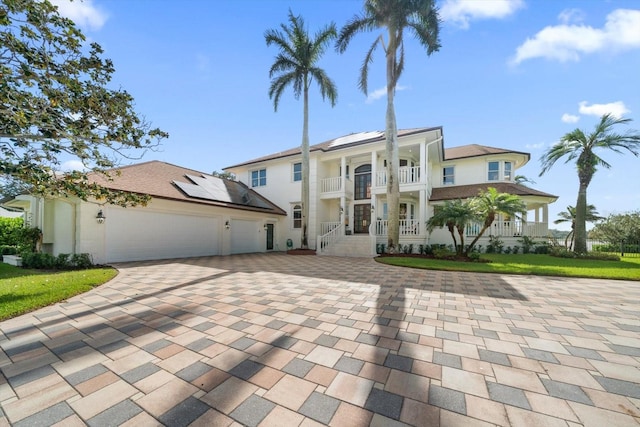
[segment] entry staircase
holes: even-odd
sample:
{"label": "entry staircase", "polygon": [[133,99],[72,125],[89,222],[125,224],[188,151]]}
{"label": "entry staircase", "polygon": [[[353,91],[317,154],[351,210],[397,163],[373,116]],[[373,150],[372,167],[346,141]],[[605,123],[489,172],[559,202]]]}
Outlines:
{"label": "entry staircase", "polygon": [[348,257],[372,257],[371,238],[367,233],[362,235],[343,235],[333,240],[316,253],[322,255]]}

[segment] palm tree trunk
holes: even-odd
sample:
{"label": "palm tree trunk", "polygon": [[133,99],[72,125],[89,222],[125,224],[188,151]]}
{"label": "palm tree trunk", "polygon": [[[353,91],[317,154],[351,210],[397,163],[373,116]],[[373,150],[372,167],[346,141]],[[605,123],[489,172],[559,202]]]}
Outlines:
{"label": "palm tree trunk", "polygon": [[389,28],[389,42],[386,54],[387,99],[386,122],[386,142],[385,146],[387,165],[387,186],[386,190],[387,194],[388,218],[388,241],[387,246],[390,253],[394,253],[399,240],[399,184],[398,180],[399,160],[397,137],[397,126],[394,103],[394,99],[396,82],[395,72],[396,64],[396,37],[394,29]]}
{"label": "palm tree trunk", "polygon": [[306,77],[305,79],[304,96],[303,104],[304,102],[302,148],[301,146],[302,156],[301,174],[302,172],[301,193],[302,214],[301,223],[301,249],[308,249],[308,230],[309,194],[309,178],[310,174],[309,167],[309,135],[308,122],[309,118],[308,103],[308,82]]}
{"label": "palm tree trunk", "polygon": [[581,182],[579,188],[578,196],[576,204],[576,212],[574,236],[575,241],[574,252],[579,253],[587,253],[586,234],[586,221],[587,199],[586,197],[587,193],[587,184]]}

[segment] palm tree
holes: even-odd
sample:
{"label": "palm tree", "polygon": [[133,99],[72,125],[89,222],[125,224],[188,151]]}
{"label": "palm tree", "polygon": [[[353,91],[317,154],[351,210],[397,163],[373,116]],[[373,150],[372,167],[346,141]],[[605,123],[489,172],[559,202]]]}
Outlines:
{"label": "palm tree", "polygon": [[[571,227],[571,231],[567,235],[565,239],[565,247],[571,249],[574,245],[576,210],[575,206],[567,206],[567,210],[558,213],[559,218],[553,222],[555,224],[559,224],[563,223],[570,222]],[[600,216],[596,209],[595,205],[589,204],[587,205],[586,222],[593,222],[598,221],[604,219],[604,217]],[[571,238],[570,245],[569,242],[570,237]]]}
{"label": "palm tree", "polygon": [[466,250],[465,255],[469,253],[483,234],[493,223],[497,215],[500,214],[511,216],[517,216],[517,214],[522,214],[526,212],[526,205],[518,196],[507,193],[499,193],[493,186],[486,189],[488,190],[482,192],[476,197],[471,202],[475,209],[477,214],[483,219],[482,227],[477,235]]}
{"label": "palm tree", "polygon": [[329,24],[317,32],[313,38],[310,37],[302,17],[296,16],[289,10],[289,25],[281,24],[281,30],[273,29],[265,31],[265,38],[267,46],[274,44],[280,49],[270,70],[269,75],[271,81],[269,96],[274,102],[274,110],[277,111],[280,98],[285,89],[291,85],[296,99],[303,95],[303,126],[301,150],[302,154],[301,175],[301,202],[302,208],[301,231],[301,249],[308,249],[309,178],[309,132],[308,128],[309,114],[308,108],[309,90],[311,84],[315,79],[324,101],[327,97],[333,107],[337,98],[337,90],[336,86],[323,69],[319,68],[317,64],[331,40],[337,37],[337,31],[334,23]]}
{"label": "palm tree", "polygon": [[566,156],[566,163],[575,159],[578,172],[579,188],[576,206],[576,213],[574,234],[575,238],[574,253],[587,253],[586,239],[587,235],[586,231],[587,211],[587,189],[599,165],[608,169],[611,165],[595,153],[595,149],[607,149],[621,154],[625,149],[637,157],[640,149],[640,134],[636,131],[629,131],[623,134],[615,133],[612,128],[619,124],[628,124],[632,119],[616,118],[610,114],[604,114],[592,133],[586,135],[582,130],[577,129],[564,135],[559,142],[554,145],[541,157],[542,169],[540,176],[546,172],[560,159]]}
{"label": "palm tree", "polygon": [[535,181],[523,175],[516,175],[514,178],[514,182],[520,185],[533,184],[537,183]]}
{"label": "palm tree", "polygon": [[[455,200],[448,200],[441,206],[437,206],[432,217],[427,222],[427,228],[430,232],[437,227],[444,227],[446,226],[452,237],[457,254],[462,256],[464,249],[464,234],[466,225],[470,222],[478,219],[476,212],[470,202],[457,199]],[[458,233],[459,241],[456,237],[456,232]]]}
{"label": "palm tree", "polygon": [[379,45],[384,49],[386,60],[386,89],[387,95],[386,128],[387,192],[388,218],[388,248],[390,253],[394,253],[399,240],[399,184],[398,180],[399,162],[397,135],[398,134],[394,103],[395,88],[404,68],[404,35],[405,29],[410,31],[426,49],[428,56],[439,49],[439,19],[434,0],[366,0],[364,6],[364,14],[353,17],[341,30],[336,45],[338,51],[342,54],[355,34],[362,31],[371,31],[386,27],[387,33],[386,43],[382,34],[377,37],[367,52],[360,71],[359,86],[366,96],[368,92],[368,77],[369,65],[372,61],[374,52]]}

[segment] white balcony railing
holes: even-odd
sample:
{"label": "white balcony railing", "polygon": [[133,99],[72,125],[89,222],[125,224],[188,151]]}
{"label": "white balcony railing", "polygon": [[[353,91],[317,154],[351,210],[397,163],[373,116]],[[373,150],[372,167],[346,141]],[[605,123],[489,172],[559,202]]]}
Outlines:
{"label": "white balcony railing", "polygon": [[[420,235],[420,221],[414,219],[412,220],[399,220],[399,226],[400,236],[416,236]],[[388,220],[376,220],[375,223],[375,234],[379,236],[386,236],[388,233]]]}
{"label": "white balcony railing", "polygon": [[[420,183],[420,169],[419,165],[414,167],[400,167],[398,174],[398,180],[400,185],[407,184]],[[386,170],[376,171],[376,186],[385,186],[387,181],[387,175]]]}

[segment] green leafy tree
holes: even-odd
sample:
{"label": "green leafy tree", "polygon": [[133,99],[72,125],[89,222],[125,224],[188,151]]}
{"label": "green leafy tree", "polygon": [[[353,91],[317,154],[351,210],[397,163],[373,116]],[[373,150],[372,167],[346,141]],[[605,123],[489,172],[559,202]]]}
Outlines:
{"label": "green leafy tree", "polygon": [[[565,247],[569,249],[573,248],[574,240],[574,234],[576,215],[576,208],[573,206],[567,206],[566,211],[559,212],[558,216],[559,218],[554,221],[554,224],[570,223],[571,230],[565,238]],[[594,205],[590,204],[587,207],[586,222],[596,222],[605,218],[599,215]]]}
{"label": "green leafy tree", "polygon": [[616,243],[622,241],[633,243],[640,243],[640,210],[619,214],[612,214],[601,221],[597,223],[589,235],[590,238],[612,242]]}
{"label": "green leafy tree", "polygon": [[[451,234],[457,254],[462,256],[464,249],[464,239],[465,229],[468,223],[479,219],[477,213],[469,200],[464,200],[457,199],[455,200],[446,200],[443,205],[437,206],[434,211],[434,215],[427,221],[427,229],[431,232],[437,227],[446,227]],[[458,238],[455,237],[457,232]]]}
{"label": "green leafy tree", "polygon": [[302,16],[294,16],[290,9],[288,20],[288,25],[281,24],[281,29],[270,29],[265,32],[266,46],[275,45],[279,50],[269,73],[271,80],[269,96],[273,101],[276,112],[281,96],[288,86],[292,86],[296,100],[303,96],[303,126],[301,150],[302,154],[301,171],[302,176],[301,189],[302,220],[301,229],[301,249],[308,249],[309,180],[309,90],[314,79],[320,90],[323,99],[329,99],[333,107],[337,98],[337,89],[335,83],[331,80],[323,69],[318,67],[318,63],[325,51],[327,46],[338,34],[334,23],[329,24],[310,37]]}
{"label": "green leafy tree", "polygon": [[[96,42],[86,46],[86,37],[72,21],[60,15],[56,7],[47,0],[3,0],[0,4],[0,153],[0,175],[10,177],[28,185],[32,193],[43,196],[77,196],[84,200],[94,198],[125,206],[144,202],[149,199],[144,196],[108,190],[91,179],[91,172],[104,176],[123,158],[139,158],[144,151],[156,147],[167,134],[159,129],[154,129],[134,111],[134,99],[127,91],[108,88],[114,69],[111,60],[102,58],[103,50]],[[63,174],[59,173],[63,159],[80,160],[85,168]]]}
{"label": "green leafy tree", "polygon": [[390,253],[394,253],[399,240],[399,186],[398,175],[399,171],[398,134],[394,102],[395,90],[400,77],[404,69],[405,39],[405,30],[411,32],[426,50],[428,55],[439,50],[439,19],[435,1],[431,0],[365,0],[364,13],[354,17],[341,29],[336,46],[339,52],[343,53],[356,33],[367,31],[375,31],[382,28],[386,29],[387,35],[386,40],[383,34],[378,35],[367,52],[360,71],[359,88],[368,95],[368,80],[369,66],[372,62],[375,50],[380,46],[384,51],[385,55],[387,104],[386,117],[385,147],[387,167],[388,242],[387,246]]}
{"label": "green leafy tree", "polygon": [[477,215],[481,218],[482,226],[477,235],[467,248],[465,255],[469,254],[479,239],[484,234],[486,230],[490,228],[496,218],[500,214],[515,217],[519,214],[524,214],[526,211],[526,204],[521,200],[519,196],[507,193],[499,193],[494,187],[489,187],[486,191],[482,191],[477,197],[473,198],[471,202]]}
{"label": "green leafy tree", "polygon": [[597,154],[595,150],[609,150],[620,154],[627,151],[637,157],[640,151],[640,134],[636,131],[629,131],[623,134],[614,132],[614,126],[630,123],[631,119],[616,118],[609,114],[605,114],[601,118],[594,131],[588,134],[578,128],[564,135],[559,142],[552,146],[541,158],[542,168],[540,175],[544,174],[559,160],[566,157],[565,163],[575,160],[578,173],[579,187],[576,206],[575,230],[574,228],[575,242],[574,251],[578,253],[587,253],[586,241],[587,237],[586,227],[587,217],[587,189],[598,167],[611,168],[610,164]]}

